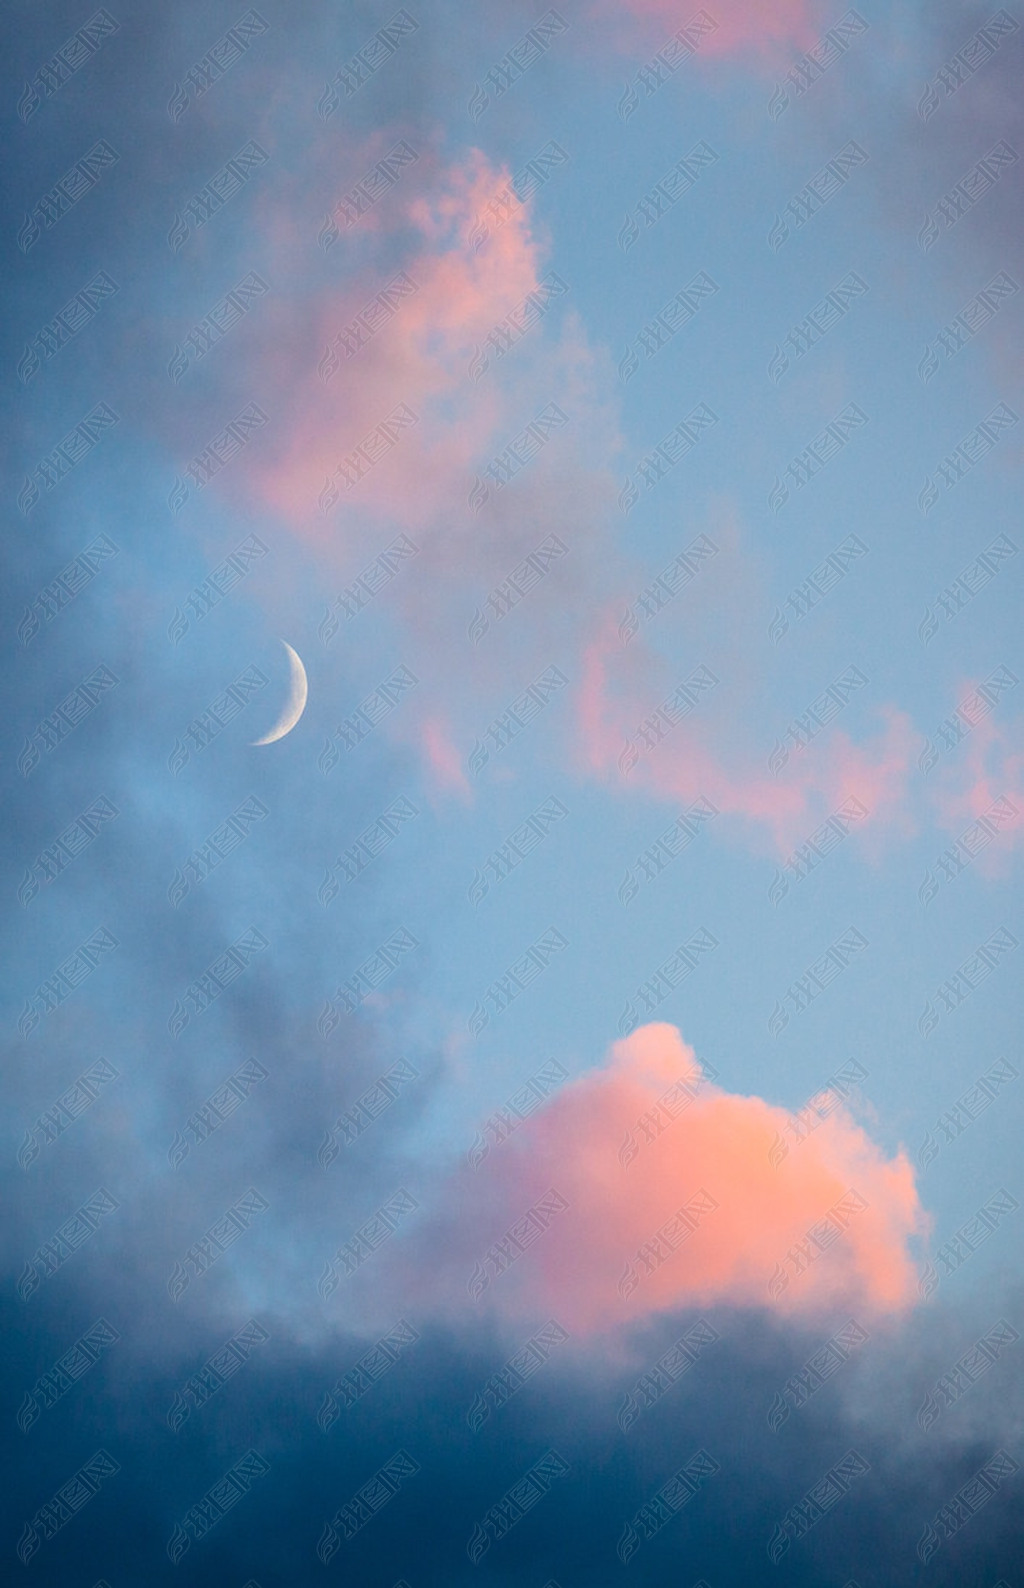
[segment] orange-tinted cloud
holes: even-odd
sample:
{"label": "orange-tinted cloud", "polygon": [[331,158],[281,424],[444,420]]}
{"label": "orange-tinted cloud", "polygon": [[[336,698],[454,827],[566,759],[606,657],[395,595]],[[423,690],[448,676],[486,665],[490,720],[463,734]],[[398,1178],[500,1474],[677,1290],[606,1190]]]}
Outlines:
{"label": "orange-tinted cloud", "polygon": [[[625,656],[613,616],[608,612],[585,650],[577,706],[581,756],[588,771],[629,790],[643,789],[658,797],[689,802],[703,795],[722,811],[767,828],[785,853],[848,798],[859,799],[874,824],[904,816],[905,788],[917,741],[909,716],[890,707],[882,709],[885,727],[869,744],[856,744],[841,729],[829,727],[801,751],[792,753],[777,777],[739,751],[727,766],[725,754],[712,746],[712,731],[696,712],[692,719],[677,722],[660,742],[645,744],[636,729],[656,710],[658,663],[635,639]],[[717,711],[713,694],[706,705],[713,717]],[[722,739],[722,723],[716,722],[716,737]],[[614,658],[618,679],[611,677]]]}
{"label": "orange-tinted cloud", "polygon": [[467,1289],[480,1307],[508,1318],[537,1313],[556,1316],[570,1330],[592,1335],[670,1309],[717,1305],[776,1308],[782,1316],[810,1317],[849,1304],[861,1313],[895,1313],[910,1307],[918,1292],[908,1242],[926,1228],[910,1164],[902,1151],[890,1161],[842,1107],[821,1119],[817,1129],[798,1139],[793,1114],[758,1097],[733,1095],[701,1079],[700,1063],[673,1026],[653,1023],[614,1044],[604,1066],[565,1086],[475,1170],[463,1170],[449,1191],[460,1211],[451,1218],[442,1261],[449,1296],[464,1308]]}

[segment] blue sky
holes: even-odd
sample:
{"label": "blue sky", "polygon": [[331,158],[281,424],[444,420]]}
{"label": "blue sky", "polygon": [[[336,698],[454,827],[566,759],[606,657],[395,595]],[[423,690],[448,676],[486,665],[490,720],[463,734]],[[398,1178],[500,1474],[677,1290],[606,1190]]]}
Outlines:
{"label": "blue sky", "polygon": [[[1020,1319],[1017,905],[1024,784],[1019,626],[1020,193],[1017,18],[979,8],[720,4],[697,52],[649,96],[636,75],[696,13],[664,0],[476,11],[457,4],[279,7],[256,10],[13,11],[7,60],[6,473],[8,491],[5,1022],[12,1500],[6,1547],[39,1582],[174,1581],[181,1559],[199,1582],[319,1582],[322,1526],[399,1449],[421,1468],[330,1562],[380,1584],[649,1582],[889,1583],[1015,1583],[1021,1416],[1007,1339],[935,1420],[920,1407],[970,1346]],[[553,1315],[570,1339],[478,1436],[464,1420],[474,1393]],[[792,1372],[853,1316],[869,1340],[776,1435],[763,1412]],[[252,1317],[268,1335],[236,1378],[173,1432],[163,1403]],[[321,1396],[401,1317],[419,1336],[332,1432],[316,1426]],[[722,1336],[627,1434],[615,1412],[639,1375],[700,1320]],[[478,1304],[466,1292],[471,1271],[550,1185],[572,1205]],[[17,1422],[36,1381],[102,1316],[120,1337],[56,1403]],[[708,1185],[720,1211],[630,1293],[614,1279]],[[401,1190],[416,1201],[373,1257],[325,1297],[324,1265]],[[190,1507],[251,1448],[270,1463],[260,1494],[209,1530]],[[487,1122],[552,1060],[567,1076],[475,1170],[466,1157]],[[699,1063],[711,1079],[630,1170],[616,1143]],[[488,1509],[551,1448],[572,1467],[506,1538]],[[700,1449],[721,1468],[664,1527],[629,1520]],[[789,1510],[851,1448],[871,1467],[809,1533]],[[87,1507],[54,1529],[40,1508],[99,1449],[119,1465]],[[850,1187],[869,1208],[806,1272],[790,1254]],[[264,1204],[207,1273],[189,1253],[252,1188]],[[991,1503],[952,1532],[939,1510],[992,1460]],[[287,709],[285,640],[303,660],[309,697],[294,728],[260,747]],[[78,1250],[54,1234],[103,1186],[115,1203]],[[699,277],[704,295],[652,357],[647,326]],[[706,152],[655,225],[638,205],[698,147]],[[546,16],[534,62],[500,95],[495,67]],[[99,143],[108,150],[66,212],[45,197]],[[325,377],[327,346],[366,309],[374,333]],[[324,1168],[321,1144],[354,1107],[360,1128]],[[356,615],[339,615],[337,600],[362,575],[380,587]],[[379,852],[351,879],[338,860],[372,829]],[[401,270],[415,287],[376,319],[366,308]],[[801,95],[791,85],[808,51],[835,62]],[[337,75],[359,50],[377,67],[351,95]],[[553,271],[565,287],[528,320],[519,308]],[[792,202],[812,181],[829,200],[798,227]],[[379,721],[347,749],[341,725],[362,705]],[[362,180],[376,199],[346,225],[344,203]],[[192,68],[211,52],[224,67],[200,94]],[[399,1062],[416,1072],[390,1094],[376,1083]],[[223,720],[206,743],[196,721],[218,701]],[[416,158],[370,176],[403,139]],[[711,550],[682,579],[677,559],[697,543]],[[803,484],[794,462],[815,444],[820,464]],[[817,312],[814,345],[787,338]],[[859,1084],[821,1096],[851,1063]],[[89,309],[65,309],[103,272]],[[336,473],[364,445],[360,480]],[[399,536],[414,552],[378,571]],[[789,730],[819,706],[801,749]],[[767,1152],[805,1134],[777,1169]],[[217,864],[188,862],[214,836]],[[710,815],[679,842],[695,803]]]}

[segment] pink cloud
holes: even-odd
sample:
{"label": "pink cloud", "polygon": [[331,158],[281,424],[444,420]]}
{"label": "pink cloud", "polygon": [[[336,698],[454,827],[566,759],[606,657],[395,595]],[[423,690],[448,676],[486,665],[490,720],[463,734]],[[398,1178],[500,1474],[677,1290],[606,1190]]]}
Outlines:
{"label": "pink cloud", "polygon": [[[927,1229],[910,1164],[902,1150],[890,1160],[841,1107],[801,1139],[785,1132],[795,1116],[759,1097],[735,1095],[704,1081],[693,1051],[670,1024],[651,1024],[613,1045],[605,1065],[562,1089],[476,1170],[464,1169],[449,1186],[442,1250],[424,1233],[413,1259],[423,1300],[465,1310],[467,1289],[480,1308],[510,1319],[536,1314],[554,1315],[570,1330],[595,1335],[670,1309],[699,1306],[775,1307],[782,1316],[811,1316],[844,1305],[877,1315],[902,1312],[916,1299],[916,1274],[908,1243]],[[794,1143],[784,1156],[777,1148],[784,1139]],[[523,1253],[501,1271],[518,1245]]]}
{"label": "pink cloud", "polygon": [[[490,329],[538,284],[538,249],[532,237],[528,206],[516,206],[476,252],[469,240],[476,217],[507,183],[509,173],[490,165],[481,153],[471,150],[464,163],[433,174],[430,191],[413,192],[403,205],[391,202],[389,236],[382,240],[374,269],[304,306],[301,318],[282,306],[261,356],[278,395],[277,410],[288,418],[249,476],[264,501],[285,516],[295,529],[345,554],[345,508],[399,519],[409,532],[457,505],[463,512],[476,461],[500,428],[503,412],[500,388],[493,381],[474,386],[467,373],[472,356]],[[415,285],[386,323],[352,356],[323,364],[323,352],[400,268]],[[370,444],[376,461],[353,486],[338,478],[338,467],[401,405],[416,418],[394,433],[394,446]],[[326,517],[319,504],[328,479],[338,487]],[[390,240],[403,233],[400,259]]]}
{"label": "pink cloud", "polygon": [[645,744],[636,729],[656,710],[659,678],[667,678],[663,667],[636,639],[624,655],[615,618],[609,609],[584,651],[577,715],[581,759],[589,772],[624,789],[643,790],[659,798],[692,802],[702,794],[723,812],[768,829],[781,851],[788,852],[814,822],[822,820],[849,798],[858,799],[868,812],[865,824],[906,820],[905,791],[917,739],[908,715],[891,707],[883,708],[884,729],[867,744],[855,744],[842,729],[828,729],[800,751],[791,753],[778,777],[751,765],[749,756],[735,755],[731,766],[711,743],[711,728],[695,717],[677,722],[659,743]]}
{"label": "pink cloud", "polygon": [[[721,0],[707,8],[718,27],[700,40],[700,51],[703,56],[757,55],[779,63],[814,43],[825,25],[821,6],[812,0]],[[644,27],[653,44],[663,42],[658,33],[667,36],[694,20],[703,7],[688,0],[597,0],[594,11],[603,24],[612,25],[624,17]],[[622,25],[618,31],[622,47],[626,47]]]}
{"label": "pink cloud", "polygon": [[994,875],[1005,866],[1005,855],[1024,835],[1024,733],[1020,721],[1009,727],[986,718],[975,725],[962,752],[963,759],[960,765],[945,772],[935,796],[941,823],[950,830],[962,830],[980,821],[986,823],[1000,841],[999,848],[986,851],[979,863],[982,873]]}

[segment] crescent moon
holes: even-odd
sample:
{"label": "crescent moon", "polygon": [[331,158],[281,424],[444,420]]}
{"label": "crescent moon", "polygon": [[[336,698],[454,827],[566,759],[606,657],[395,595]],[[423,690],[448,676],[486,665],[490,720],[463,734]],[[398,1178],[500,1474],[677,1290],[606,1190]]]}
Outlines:
{"label": "crescent moon", "polygon": [[282,641],[289,658],[291,677],[291,686],[288,700],[278,722],[267,735],[260,739],[252,742],[254,747],[267,745],[281,739],[295,727],[302,715],[307,702],[308,692],[308,680],[303,664],[297,653],[287,642]]}

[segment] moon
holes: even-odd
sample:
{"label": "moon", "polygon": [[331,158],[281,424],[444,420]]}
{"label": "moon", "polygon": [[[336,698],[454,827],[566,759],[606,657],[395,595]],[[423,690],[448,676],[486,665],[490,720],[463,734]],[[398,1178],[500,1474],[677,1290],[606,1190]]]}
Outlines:
{"label": "moon", "polygon": [[307,676],[301,659],[295,651],[287,642],[281,641],[289,657],[291,680],[290,694],[283,711],[277,723],[267,735],[260,739],[252,742],[254,747],[268,745],[281,739],[295,727],[302,715],[306,705],[308,693],[308,685]]}

